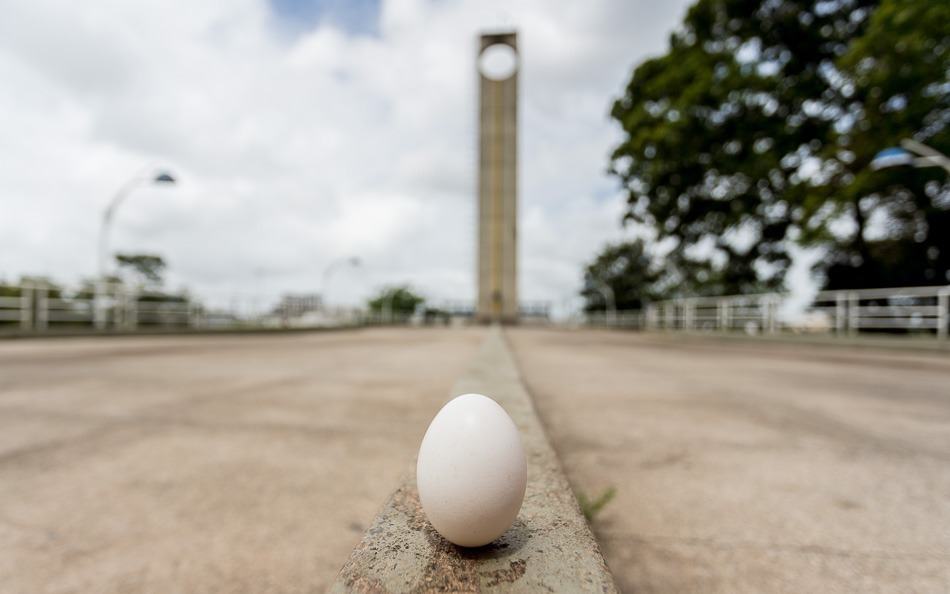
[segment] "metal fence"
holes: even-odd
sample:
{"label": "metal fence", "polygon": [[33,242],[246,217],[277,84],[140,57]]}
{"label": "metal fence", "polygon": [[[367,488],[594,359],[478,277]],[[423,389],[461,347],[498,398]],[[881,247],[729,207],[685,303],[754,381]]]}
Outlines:
{"label": "metal fence", "polygon": [[18,284],[0,284],[0,334],[32,334],[72,332],[126,332],[181,329],[208,330],[271,328],[312,328],[362,325],[448,324],[450,315],[432,316],[393,312],[375,313],[352,307],[316,307],[291,313],[278,307],[268,308],[258,299],[244,300],[232,297],[227,307],[209,307],[187,295],[145,290],[120,284],[82,285],[74,288],[40,282]]}
{"label": "metal fence", "polygon": [[[928,286],[819,292],[810,302],[797,308],[790,307],[790,295],[778,293],[673,299],[650,304],[642,310],[595,312],[586,315],[586,325],[653,330],[712,331],[776,334],[781,332],[828,333],[849,336],[873,333],[884,335],[905,334],[947,340],[950,323],[950,286]],[[78,287],[71,289],[44,283],[24,283],[16,285],[0,285],[0,333],[36,333],[62,331],[112,331],[127,332],[150,329],[209,329],[251,327],[313,327],[355,324],[391,324],[447,322],[401,315],[386,316],[369,314],[354,308],[321,309],[292,319],[256,308],[209,308],[185,295],[143,290],[121,284]]]}
{"label": "metal fence", "polygon": [[940,340],[947,340],[950,321],[950,286],[930,286],[834,291],[822,291],[797,311],[789,311],[789,295],[780,293],[682,298],[652,303],[643,309],[588,314],[587,325],[657,330],[714,331],[776,334],[780,332],[815,333],[829,333],[854,336],[860,333],[909,334],[934,337]]}
{"label": "metal fence", "polygon": [[200,326],[205,310],[186,296],[131,288],[121,285],[104,285],[71,289],[40,283],[25,283],[17,285],[0,285],[0,330],[28,332],[75,329],[122,330],[128,331],[149,327],[181,327]]}

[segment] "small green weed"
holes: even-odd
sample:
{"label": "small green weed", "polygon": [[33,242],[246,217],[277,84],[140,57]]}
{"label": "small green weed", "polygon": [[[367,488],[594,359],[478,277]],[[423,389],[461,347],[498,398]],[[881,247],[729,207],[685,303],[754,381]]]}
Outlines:
{"label": "small green weed", "polygon": [[583,514],[588,522],[592,522],[595,516],[613,499],[616,494],[616,489],[613,487],[608,487],[598,496],[590,500],[586,494],[580,491],[576,492],[577,499]]}

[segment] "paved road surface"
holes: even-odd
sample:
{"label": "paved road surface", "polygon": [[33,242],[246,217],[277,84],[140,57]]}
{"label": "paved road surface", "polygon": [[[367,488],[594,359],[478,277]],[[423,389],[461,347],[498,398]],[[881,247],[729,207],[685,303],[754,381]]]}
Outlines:
{"label": "paved road surface", "polygon": [[594,526],[619,585],[625,592],[797,592],[950,592],[950,356],[890,353],[827,347],[679,339],[614,332],[517,329],[508,335],[548,432],[575,487],[593,494],[614,485],[618,495],[596,519]]}
{"label": "paved road surface", "polygon": [[147,592],[165,593],[323,592],[412,459],[427,424],[476,352],[484,332],[477,330],[389,330],[264,336],[108,338],[0,342],[0,591],[5,594]]}
{"label": "paved road surface", "polygon": [[[322,592],[411,460],[427,423],[478,349],[483,330],[384,330],[271,336],[83,339],[0,342],[0,592]],[[615,485],[619,493],[594,523],[619,584],[628,592],[950,592],[950,357],[938,355],[885,354],[832,348],[681,340],[622,333],[517,329],[508,334],[551,437],[575,486],[590,493]]]}

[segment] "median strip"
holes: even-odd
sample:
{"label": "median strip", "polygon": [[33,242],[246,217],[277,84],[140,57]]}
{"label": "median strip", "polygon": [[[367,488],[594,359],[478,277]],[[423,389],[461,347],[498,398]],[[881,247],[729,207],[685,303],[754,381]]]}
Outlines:
{"label": "median strip", "polygon": [[458,547],[444,540],[429,524],[419,504],[413,465],[345,563],[330,592],[368,592],[449,591],[475,592],[498,591],[525,592],[616,592],[616,586],[534,409],[531,398],[524,386],[501,329],[493,327],[471,367],[456,383],[449,397],[471,392],[489,395],[505,408],[520,430],[528,460],[528,483],[524,503],[515,524],[501,538],[486,546],[472,549]]}

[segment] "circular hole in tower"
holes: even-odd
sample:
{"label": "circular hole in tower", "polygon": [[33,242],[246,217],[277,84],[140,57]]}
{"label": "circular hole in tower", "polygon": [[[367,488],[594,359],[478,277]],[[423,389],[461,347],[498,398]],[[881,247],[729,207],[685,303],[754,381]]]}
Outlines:
{"label": "circular hole in tower", "polygon": [[517,55],[514,49],[510,45],[499,43],[486,47],[480,55],[478,61],[478,68],[482,75],[492,80],[504,80],[512,76],[515,72],[517,68]]}

